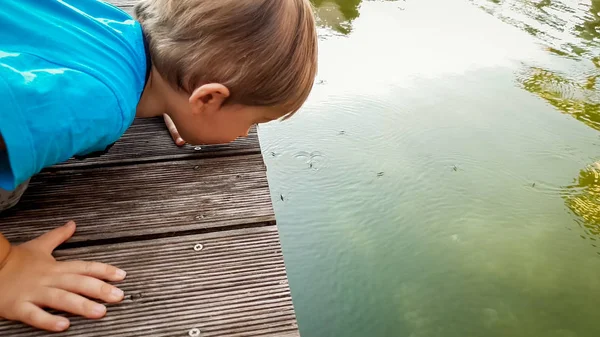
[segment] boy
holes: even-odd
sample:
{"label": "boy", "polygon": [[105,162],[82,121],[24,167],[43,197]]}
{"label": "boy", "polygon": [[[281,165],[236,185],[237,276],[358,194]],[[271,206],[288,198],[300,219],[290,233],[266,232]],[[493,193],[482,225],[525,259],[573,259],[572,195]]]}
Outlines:
{"label": "boy", "polygon": [[[44,168],[76,156],[104,150],[121,136],[136,117],[154,117],[166,114],[165,120],[179,146],[184,140],[193,144],[226,143],[246,134],[252,125],[290,116],[302,105],[311,90],[315,75],[317,46],[314,18],[308,0],[141,0],[135,7],[136,20],[114,7],[97,0],[5,0],[0,8],[0,188],[0,207],[8,208],[18,200],[30,177]],[[46,307],[97,319],[105,315],[106,307],[84,297],[118,303],[124,292],[102,280],[119,281],[125,277],[125,272],[106,264],[80,261],[56,262],[51,254],[54,248],[69,238],[75,230],[75,224],[71,222],[24,244],[12,247],[0,234],[0,317],[20,321],[41,329],[60,331],[68,329],[69,321],[40,309]]]}

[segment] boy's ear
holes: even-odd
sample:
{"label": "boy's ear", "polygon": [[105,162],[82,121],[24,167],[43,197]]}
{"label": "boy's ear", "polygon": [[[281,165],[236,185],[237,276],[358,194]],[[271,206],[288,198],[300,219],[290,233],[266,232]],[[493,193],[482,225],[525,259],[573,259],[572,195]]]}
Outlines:
{"label": "boy's ear", "polygon": [[201,113],[211,113],[219,111],[225,101],[230,95],[228,88],[221,84],[217,83],[212,83],[210,84],[206,84],[199,87],[194,90],[189,98],[189,102],[192,107],[192,112],[196,114]]}

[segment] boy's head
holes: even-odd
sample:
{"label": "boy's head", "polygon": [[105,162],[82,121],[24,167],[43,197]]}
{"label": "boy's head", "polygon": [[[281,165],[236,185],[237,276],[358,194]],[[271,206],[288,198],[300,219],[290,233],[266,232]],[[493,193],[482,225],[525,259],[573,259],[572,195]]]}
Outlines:
{"label": "boy's head", "polygon": [[311,91],[317,68],[317,38],[312,8],[308,0],[142,0],[136,5],[135,15],[140,22],[147,37],[153,65],[153,80],[162,92],[167,111],[176,125],[182,137],[190,143],[223,143],[245,135],[252,125],[288,116],[298,110]]}

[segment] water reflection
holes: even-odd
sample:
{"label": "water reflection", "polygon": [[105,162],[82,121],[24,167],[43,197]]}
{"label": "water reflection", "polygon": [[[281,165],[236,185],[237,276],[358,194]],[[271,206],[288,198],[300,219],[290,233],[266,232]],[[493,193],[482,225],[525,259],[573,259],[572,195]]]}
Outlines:
{"label": "water reflection", "polygon": [[[591,61],[596,69],[585,70],[583,74],[571,71],[567,74],[539,67],[529,67],[523,76],[518,77],[520,84],[528,91],[542,98],[560,112],[571,116],[596,130],[600,131],[600,85],[599,81],[600,56],[598,52],[600,45],[600,0],[582,1],[575,5],[564,0],[471,0],[489,13],[512,25],[520,28],[548,45],[547,50],[556,55],[585,62]],[[566,187],[563,193],[566,206],[580,218],[579,224],[585,235],[580,236],[594,240],[600,236],[600,162],[596,162],[581,170],[574,184]]]}
{"label": "water reflection", "polygon": [[359,17],[359,8],[362,0],[311,0],[315,8],[316,13],[317,23],[320,26],[330,28],[339,33],[348,34],[353,30],[351,25],[353,20]]}
{"label": "water reflection", "polygon": [[[301,117],[279,125],[262,129],[261,142],[268,154],[266,160],[294,299],[302,336],[432,336],[528,336],[600,336],[600,326],[594,319],[594,306],[600,299],[599,259],[587,243],[600,244],[599,206],[600,167],[585,164],[598,160],[595,142],[600,123],[598,108],[598,47],[592,48],[576,28],[585,22],[568,18],[589,16],[591,4],[560,10],[558,1],[415,0],[399,3],[314,0],[324,33],[350,34],[345,38],[321,39],[321,85],[317,86]],[[496,14],[511,17],[526,34],[483,12],[467,1],[488,3],[499,8]],[[576,55],[567,43],[596,54],[596,58]],[[581,216],[581,227],[567,233],[564,228]],[[362,13],[344,14],[342,6],[348,5]],[[545,50],[530,35],[547,41]],[[520,88],[515,87],[515,73],[519,73]]]}
{"label": "water reflection", "polygon": [[589,11],[586,15],[582,24],[576,26],[575,29],[578,33],[579,37],[590,42],[597,42],[600,37],[600,1],[594,0],[589,7]]}
{"label": "water reflection", "polygon": [[571,56],[584,57],[590,59],[598,56],[597,51],[600,44],[600,0],[581,1],[577,4],[567,0],[543,0],[539,1],[525,0],[470,0],[489,13],[510,24],[520,28],[543,41],[553,47],[551,51],[561,54],[565,53]]}
{"label": "water reflection", "polygon": [[[567,187],[567,194],[564,196],[566,204],[573,213],[580,217],[583,221],[580,225],[588,238],[595,242],[600,236],[600,160],[581,170],[578,178],[573,185]],[[596,247],[598,245],[592,244]]]}
{"label": "water reflection", "polygon": [[530,68],[527,74],[521,78],[522,84],[526,90],[537,95],[545,100],[561,112],[570,115],[596,130],[600,131],[600,97],[598,89],[598,79],[600,75],[595,74],[586,76],[583,80],[578,81],[548,70],[539,68]]}

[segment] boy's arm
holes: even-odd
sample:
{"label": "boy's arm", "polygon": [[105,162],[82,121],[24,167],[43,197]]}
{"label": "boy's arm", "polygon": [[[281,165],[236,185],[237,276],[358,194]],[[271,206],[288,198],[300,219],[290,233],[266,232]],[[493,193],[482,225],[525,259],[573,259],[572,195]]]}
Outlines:
{"label": "boy's arm", "polygon": [[51,308],[90,318],[101,318],[106,312],[106,307],[89,299],[94,298],[110,303],[122,301],[123,291],[101,280],[120,281],[125,277],[125,273],[116,267],[96,262],[72,261],[62,262],[56,261],[52,255],[53,249],[71,237],[75,230],[75,224],[70,222],[26,243],[13,246],[0,234],[0,297],[0,318],[19,321],[38,328],[53,331],[62,331],[68,328],[69,322],[66,318],[46,312],[43,308]]}
{"label": "boy's arm", "polygon": [[7,239],[0,232],[0,268],[1,270],[6,261],[11,249],[11,246]]}

